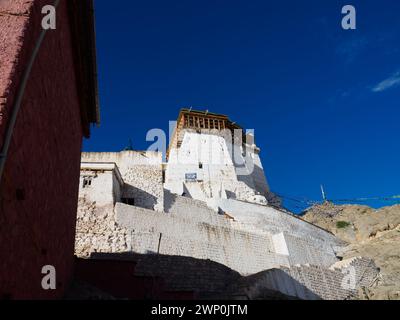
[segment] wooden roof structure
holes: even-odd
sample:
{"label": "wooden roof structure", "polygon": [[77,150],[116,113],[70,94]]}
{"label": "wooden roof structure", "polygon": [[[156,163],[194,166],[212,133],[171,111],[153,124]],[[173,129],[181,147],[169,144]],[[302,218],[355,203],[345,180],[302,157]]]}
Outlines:
{"label": "wooden roof structure", "polygon": [[77,76],[77,85],[80,102],[83,132],[85,137],[90,137],[90,124],[100,125],[100,113],[98,93],[97,72],[96,49],[95,21],[93,0],[67,0],[70,20],[70,25],[72,36],[72,43],[74,51],[74,57],[75,69]]}
{"label": "wooden roof structure", "polygon": [[189,129],[200,133],[201,131],[212,130],[216,131],[229,130],[233,133],[235,129],[242,129],[242,127],[235,123],[230,120],[227,116],[222,114],[212,113],[207,110],[206,111],[202,111],[185,108],[182,108],[178,116],[177,123],[175,130],[170,141],[171,141],[166,156],[168,160],[169,152],[172,147],[179,148],[182,142],[183,138],[184,130]]}

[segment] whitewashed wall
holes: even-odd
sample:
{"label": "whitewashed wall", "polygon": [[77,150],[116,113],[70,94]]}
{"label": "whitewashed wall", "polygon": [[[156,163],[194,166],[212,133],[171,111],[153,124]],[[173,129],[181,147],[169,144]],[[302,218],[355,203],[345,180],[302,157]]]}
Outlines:
{"label": "whitewashed wall", "polygon": [[228,219],[225,227],[222,222],[215,224],[188,219],[173,213],[165,214],[140,208],[117,203],[115,209],[117,222],[119,226],[131,232],[132,238],[132,251],[139,253],[159,253],[165,255],[173,255],[190,257],[218,262],[244,275],[251,274],[267,269],[289,264],[287,256],[280,255],[275,252],[270,235],[265,232],[251,232],[237,228],[233,228]]}
{"label": "whitewashed wall", "polygon": [[174,148],[170,150],[170,155],[166,170],[166,182],[164,187],[174,193],[178,194],[182,194],[186,174],[196,174],[199,187],[195,187],[192,182],[188,188],[197,189],[202,189],[201,195],[193,189],[193,198],[204,200],[205,198],[222,197],[226,196],[248,201],[254,201],[253,196],[257,193],[264,195],[268,194],[269,189],[261,163],[257,153],[253,147],[249,149],[250,153],[247,157],[243,157],[243,147],[237,147],[233,152],[230,140],[222,135],[204,133],[200,134],[195,132],[186,131],[180,149]]}
{"label": "whitewashed wall", "polygon": [[295,216],[268,206],[263,206],[230,199],[208,199],[208,205],[217,211],[221,210],[233,217],[237,221],[247,225],[257,226],[257,228],[267,231],[273,235],[281,234],[286,244],[289,255],[289,260],[292,265],[309,263],[318,265],[329,266],[337,261],[335,253],[337,249],[344,245],[340,240],[330,233]]}
{"label": "whitewashed wall", "polygon": [[[106,205],[113,204],[121,199],[121,193],[123,185],[123,181],[118,170],[118,169],[114,163],[82,163],[81,165],[79,191],[79,198],[85,198],[91,202],[95,202],[100,207]],[[84,180],[90,180],[90,184],[84,186]]]}
{"label": "whitewashed wall", "polygon": [[82,162],[94,162],[101,163],[114,162],[118,167],[125,184],[124,185],[122,197],[133,197],[136,205],[145,208],[163,211],[163,195],[162,172],[162,154],[157,152],[143,151],[144,152],[134,151],[123,151],[121,152],[82,153]]}

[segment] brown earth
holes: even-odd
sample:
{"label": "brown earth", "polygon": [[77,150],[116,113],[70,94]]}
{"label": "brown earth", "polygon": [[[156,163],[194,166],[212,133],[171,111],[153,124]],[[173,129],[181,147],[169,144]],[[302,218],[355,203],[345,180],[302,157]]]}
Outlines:
{"label": "brown earth", "polygon": [[350,258],[356,256],[362,256],[372,258],[380,269],[381,273],[380,277],[374,286],[360,291],[360,299],[367,299],[380,300],[393,299],[400,300],[400,205],[382,208],[377,210],[366,206],[354,205],[335,205],[328,202],[321,205],[316,205],[306,210],[302,218],[307,221],[317,225],[333,233],[338,237],[349,244],[341,254],[345,258]]}

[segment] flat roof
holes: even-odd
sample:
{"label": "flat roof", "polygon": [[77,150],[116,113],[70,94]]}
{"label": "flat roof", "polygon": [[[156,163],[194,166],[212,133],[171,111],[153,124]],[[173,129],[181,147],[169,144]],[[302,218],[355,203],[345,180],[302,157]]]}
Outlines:
{"label": "flat roof", "polygon": [[100,171],[112,171],[115,175],[121,184],[121,185],[125,184],[123,179],[116,163],[112,162],[81,162],[80,170],[83,171],[83,170]]}

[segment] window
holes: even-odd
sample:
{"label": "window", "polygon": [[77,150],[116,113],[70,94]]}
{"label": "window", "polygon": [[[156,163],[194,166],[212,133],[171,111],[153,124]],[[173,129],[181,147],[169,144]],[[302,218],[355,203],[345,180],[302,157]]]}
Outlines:
{"label": "window", "polygon": [[121,198],[121,202],[128,205],[134,206],[135,204],[134,198]]}
{"label": "window", "polygon": [[203,165],[200,161],[199,165],[199,169],[203,169]]}
{"label": "window", "polygon": [[25,193],[24,189],[17,188],[16,191],[16,197],[18,201],[22,201],[25,200]]}
{"label": "window", "polygon": [[92,182],[92,177],[83,177],[82,188],[87,188],[91,186]]}

